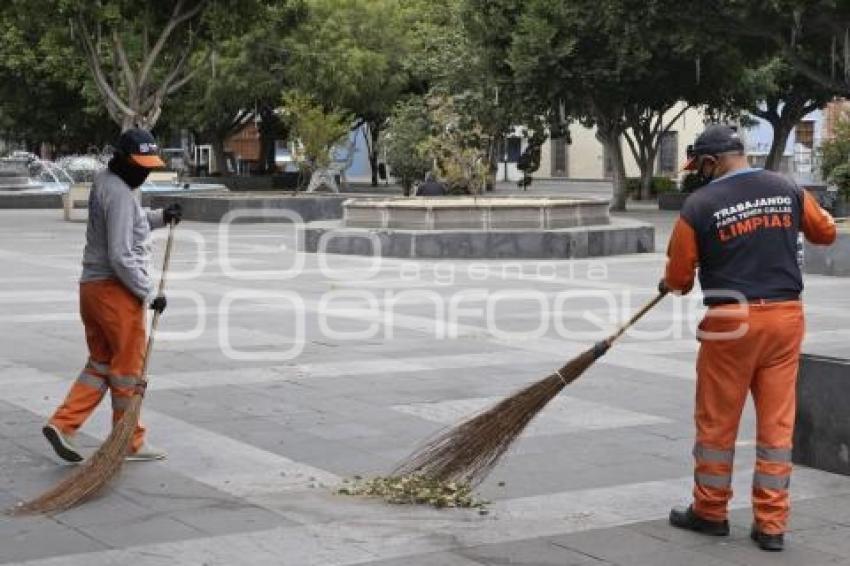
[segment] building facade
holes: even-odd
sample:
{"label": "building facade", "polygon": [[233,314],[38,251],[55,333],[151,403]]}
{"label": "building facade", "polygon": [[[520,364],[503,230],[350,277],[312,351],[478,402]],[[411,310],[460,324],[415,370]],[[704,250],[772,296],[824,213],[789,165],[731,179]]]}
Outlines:
{"label": "building facade", "polygon": [[[571,143],[567,144],[565,139],[549,139],[543,145],[539,170],[533,175],[537,179],[556,179],[560,178],[597,180],[611,178],[612,174],[612,165],[603,145],[596,137],[596,129],[586,127],[575,121],[569,126]],[[663,137],[656,161],[656,175],[661,176],[677,177],[685,156],[687,147],[704,127],[705,116],[702,110],[697,108],[688,108]],[[636,177],[640,174],[638,165],[625,141],[623,141],[623,152],[627,177]],[[508,166],[508,176],[504,174],[505,168],[500,166],[498,179],[515,181],[521,178],[521,173]],[[682,105],[678,105],[665,114],[665,124],[682,110]]]}

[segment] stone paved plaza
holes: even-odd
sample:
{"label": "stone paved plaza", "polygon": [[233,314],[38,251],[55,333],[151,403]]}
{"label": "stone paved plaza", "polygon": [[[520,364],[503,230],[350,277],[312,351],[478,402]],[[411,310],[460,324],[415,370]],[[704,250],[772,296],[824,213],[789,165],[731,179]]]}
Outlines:
{"label": "stone paved plaza", "polygon": [[[241,224],[229,228],[188,222],[180,225],[169,295],[154,354],[144,414],[152,443],[170,451],[164,463],[129,463],[118,481],[97,500],[51,518],[0,518],[0,563],[46,566],[158,565],[380,565],[384,566],[571,565],[717,566],[732,565],[850,565],[850,478],[797,467],[793,480],[793,520],[784,554],[761,553],[748,539],[750,470],[755,457],[752,407],[748,406],[737,449],[733,533],[728,539],[710,539],[669,528],[665,518],[670,507],[690,499],[695,342],[693,328],[701,310],[697,297],[668,298],[603,359],[552,403],[479,489],[490,502],[487,513],[402,506],[335,495],[332,488],[347,476],[384,474],[421,441],[444,426],[540,377],[606,334],[653,293],[665,259],[661,253],[576,261],[467,261],[419,262],[295,254],[297,233],[291,225]],[[37,494],[66,474],[41,436],[40,428],[85,362],[84,339],[77,312],[76,283],[85,225],[61,221],[59,211],[2,211],[0,221],[0,508]],[[807,276],[808,352],[843,355],[850,335],[850,300],[847,279]],[[108,401],[84,429],[83,445],[92,450],[107,432]],[[659,251],[675,216],[656,212],[629,214],[656,223]],[[163,246],[160,232],[154,255],[158,264]]]}

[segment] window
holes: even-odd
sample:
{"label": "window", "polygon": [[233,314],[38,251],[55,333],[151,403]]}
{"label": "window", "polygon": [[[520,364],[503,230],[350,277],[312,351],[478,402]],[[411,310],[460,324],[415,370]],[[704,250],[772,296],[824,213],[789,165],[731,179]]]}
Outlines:
{"label": "window", "polygon": [[810,149],[812,149],[814,145],[814,121],[810,120],[805,120],[798,123],[795,129],[795,143],[800,144]]}
{"label": "window", "polygon": [[503,161],[513,163],[517,162],[522,152],[522,141],[520,137],[515,136],[511,136],[506,139],[506,149]]}
{"label": "window", "polygon": [[675,174],[678,170],[679,165],[678,148],[678,132],[674,131],[667,131],[662,134],[660,139],[658,157],[658,168],[660,173],[664,175],[671,174]]}
{"label": "window", "polygon": [[568,177],[568,145],[564,137],[551,139],[551,150],[552,154],[551,159],[551,177]]}

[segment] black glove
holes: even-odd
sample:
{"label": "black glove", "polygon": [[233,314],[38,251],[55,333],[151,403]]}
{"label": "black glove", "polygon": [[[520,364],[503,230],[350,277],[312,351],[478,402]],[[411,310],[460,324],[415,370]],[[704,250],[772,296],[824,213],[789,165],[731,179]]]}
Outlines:
{"label": "black glove", "polygon": [[670,292],[670,290],[666,283],[665,278],[661,278],[658,284],[658,290],[659,294],[664,294]]}
{"label": "black glove", "polygon": [[172,203],[163,209],[163,219],[166,225],[172,224],[172,220],[176,224],[182,220],[182,206],[178,203]]}
{"label": "black glove", "polygon": [[165,295],[159,295],[151,302],[149,308],[159,314],[161,314],[165,309],[167,305],[167,301]]}

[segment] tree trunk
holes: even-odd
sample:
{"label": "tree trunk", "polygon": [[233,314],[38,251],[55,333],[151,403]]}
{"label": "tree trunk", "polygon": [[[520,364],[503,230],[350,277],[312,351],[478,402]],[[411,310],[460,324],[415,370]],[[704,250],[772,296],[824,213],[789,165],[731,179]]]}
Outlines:
{"label": "tree trunk", "polygon": [[794,126],[786,120],[781,119],[771,122],[773,129],[773,134],[772,143],[764,164],[765,169],[778,172],[781,166],[781,162],[788,139]]}
{"label": "tree trunk", "polygon": [[273,173],[276,167],[275,156],[275,140],[283,137],[281,121],[274,111],[273,107],[264,104],[259,107],[260,119],[258,126],[260,137],[260,157],[259,168],[262,173]]}
{"label": "tree trunk", "polygon": [[613,173],[612,178],[613,194],[610,209],[618,211],[625,211],[627,195],[625,167],[621,141],[621,135],[617,129],[610,129],[606,132],[599,130],[597,132],[597,137],[605,147],[612,162]]}
{"label": "tree trunk", "polygon": [[652,188],[654,175],[655,161],[655,153],[649,150],[639,166],[641,173],[640,179],[639,198],[641,200],[650,200],[652,197]]}
{"label": "tree trunk", "polygon": [[371,141],[369,145],[369,160],[372,179],[371,183],[373,187],[378,187],[378,143],[380,131],[380,126],[376,123],[369,123],[368,129]]}
{"label": "tree trunk", "polygon": [[225,152],[224,140],[216,136],[212,141],[211,145],[212,151],[212,156],[215,163],[215,169],[210,163],[210,175],[228,175]]}

